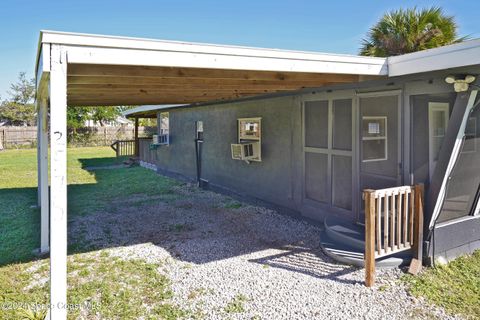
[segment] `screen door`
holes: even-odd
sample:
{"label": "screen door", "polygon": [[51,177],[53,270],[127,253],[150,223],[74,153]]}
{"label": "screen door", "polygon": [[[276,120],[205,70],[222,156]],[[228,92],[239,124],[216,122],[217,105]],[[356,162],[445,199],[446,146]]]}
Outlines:
{"label": "screen door", "polygon": [[380,189],[397,186],[401,185],[401,140],[399,114],[400,93],[391,94],[375,93],[376,94],[359,95],[359,113],[360,117],[359,134],[360,139],[359,143],[360,149],[360,183],[361,191],[365,189]]}
{"label": "screen door", "polygon": [[338,210],[345,213],[352,211],[352,196],[353,182],[352,178],[353,166],[352,158],[353,136],[353,98],[336,97],[330,97],[320,100],[304,102],[304,175],[304,199],[323,206],[327,209]]}

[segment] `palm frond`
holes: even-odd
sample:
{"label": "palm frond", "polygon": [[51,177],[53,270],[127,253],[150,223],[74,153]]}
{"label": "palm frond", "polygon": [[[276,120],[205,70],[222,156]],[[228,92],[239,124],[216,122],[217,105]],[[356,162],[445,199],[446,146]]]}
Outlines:
{"label": "palm frond", "polygon": [[360,51],[361,55],[386,57],[423,50],[460,42],[467,40],[469,36],[459,37],[457,31],[458,27],[453,16],[446,15],[441,7],[434,7],[426,8],[420,10],[415,7],[407,9],[402,8],[385,13],[379,21],[368,31],[367,38],[362,40]]}

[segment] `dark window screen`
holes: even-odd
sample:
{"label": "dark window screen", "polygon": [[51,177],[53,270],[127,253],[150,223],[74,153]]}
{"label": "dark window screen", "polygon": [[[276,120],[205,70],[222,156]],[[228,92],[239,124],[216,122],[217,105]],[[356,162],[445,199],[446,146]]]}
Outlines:
{"label": "dark window screen", "polygon": [[333,175],[333,204],[338,207],[350,210],[352,209],[352,158],[348,156],[343,156],[335,155],[332,157]]}
{"label": "dark window screen", "polygon": [[313,101],[305,103],[305,146],[307,147],[328,148],[328,101]]}
{"label": "dark window screen", "polygon": [[333,148],[339,150],[352,150],[352,99],[343,99],[339,100],[333,100]]}
{"label": "dark window screen", "polygon": [[437,222],[442,222],[473,214],[476,207],[480,190],[480,131],[478,127],[480,123],[480,108],[478,105],[470,115],[467,124],[465,132],[465,136],[461,151],[450,178],[447,183],[446,196]]}
{"label": "dark window screen", "polygon": [[316,153],[305,153],[305,177],[306,197],[310,199],[322,202],[329,202],[329,198],[328,171],[328,155],[324,154]]}

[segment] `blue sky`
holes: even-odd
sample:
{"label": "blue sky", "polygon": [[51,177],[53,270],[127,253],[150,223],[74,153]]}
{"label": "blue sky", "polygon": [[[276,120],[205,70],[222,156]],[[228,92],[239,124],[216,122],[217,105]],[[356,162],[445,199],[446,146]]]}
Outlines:
{"label": "blue sky", "polygon": [[289,49],[339,53],[356,54],[362,38],[383,13],[391,9],[415,6],[422,7],[434,5],[443,7],[447,13],[456,16],[461,35],[470,35],[474,38],[480,38],[480,29],[478,18],[480,11],[480,1],[474,0],[439,1],[387,1],[375,0],[312,1],[254,0],[230,1],[205,0],[189,1],[182,0],[170,1],[137,0],[133,1],[107,0],[50,1],[46,0],[2,0],[0,15],[0,97],[6,98],[10,83],[16,80],[18,73],[24,71],[33,78],[35,57],[39,33],[40,29],[154,38]]}

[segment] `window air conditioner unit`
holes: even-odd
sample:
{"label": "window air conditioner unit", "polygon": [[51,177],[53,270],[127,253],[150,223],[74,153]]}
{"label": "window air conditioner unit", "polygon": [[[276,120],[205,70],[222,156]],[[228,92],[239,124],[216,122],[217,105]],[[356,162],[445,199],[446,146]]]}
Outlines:
{"label": "window air conditioner unit", "polygon": [[161,134],[159,135],[153,135],[152,138],[152,144],[155,145],[165,145],[169,144],[169,139],[168,134]]}
{"label": "window air conditioner unit", "polygon": [[254,160],[258,159],[259,155],[260,144],[257,142],[249,142],[247,143],[231,144],[231,149],[232,159],[237,160],[243,160],[248,162],[250,160]]}
{"label": "window air conditioner unit", "polygon": [[169,144],[169,135],[167,134],[160,134],[158,137],[158,143],[161,144],[165,144],[165,145]]}

